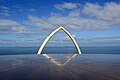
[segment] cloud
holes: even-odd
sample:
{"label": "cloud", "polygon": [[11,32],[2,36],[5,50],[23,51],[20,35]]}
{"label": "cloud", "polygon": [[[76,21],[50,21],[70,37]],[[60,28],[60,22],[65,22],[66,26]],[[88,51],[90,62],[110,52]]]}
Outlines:
{"label": "cloud", "polygon": [[[112,42],[116,41],[114,42],[119,41],[120,43],[120,36],[108,37],[100,37],[88,38],[84,38],[78,37],[75,35],[71,35],[80,43],[96,43],[101,42],[99,43],[106,42]],[[71,40],[69,36],[65,36],[67,37],[62,37],[60,38],[56,37],[52,39],[51,38],[51,42],[57,42],[61,41],[66,42]]]}
{"label": "cloud", "polygon": [[[25,21],[25,24],[35,26],[39,29],[36,31],[41,30],[45,30],[46,32],[50,30],[52,30],[62,25],[63,26],[70,30],[80,31],[81,30],[103,30],[119,28],[120,26],[120,16],[119,18],[120,12],[120,4],[118,3],[110,2],[112,3],[106,3],[106,4],[102,6],[98,4],[88,3],[87,3],[82,7],[84,8],[81,8],[77,7],[77,3],[69,3],[57,4],[54,6],[62,10],[64,9],[67,13],[66,15],[65,15],[61,13],[51,13],[53,14],[47,17],[45,16],[41,17],[33,16],[29,15],[28,18],[29,19]],[[72,10],[68,11],[66,10],[70,9]]]}
{"label": "cloud", "polygon": [[75,9],[77,10],[71,10],[73,11],[69,12],[68,16],[73,17],[79,17],[80,15],[80,11],[81,13],[80,9]]}
{"label": "cloud", "polygon": [[24,26],[23,26],[19,23],[13,20],[9,19],[0,19],[0,33],[29,33],[30,31],[30,29]]}
{"label": "cloud", "polygon": [[5,6],[0,6],[0,7],[1,10],[0,15],[5,16],[10,16],[9,12],[10,13],[9,9],[10,10],[11,9]]}
{"label": "cloud", "polygon": [[88,19],[84,18],[78,17],[69,16],[69,13],[68,16],[63,17],[65,16],[52,16],[46,20],[48,21],[48,22],[54,25],[58,26],[62,25],[69,28],[70,29],[77,30],[75,31],[85,30],[89,30],[102,29],[106,29],[110,28],[108,23],[101,20]]}
{"label": "cloud", "polygon": [[[103,46],[107,44],[107,47],[109,45],[116,46],[116,45],[120,46],[119,42],[120,44],[120,36],[108,37],[101,37],[97,38],[99,37],[91,38],[85,38],[75,37],[75,35],[73,35],[77,41],[77,43],[81,46],[89,46],[93,45],[98,44],[99,47],[99,45],[103,45]],[[9,47],[14,46],[16,46],[17,43],[17,46],[28,46],[26,47],[31,46],[37,46],[41,45],[44,40],[43,38],[36,38],[30,37],[22,39],[24,38],[22,37],[18,38],[17,36],[18,39],[10,38],[11,39],[6,39],[1,37],[0,39],[0,43],[3,44],[3,43],[7,45],[5,46],[9,46],[6,44],[10,44],[11,46]],[[58,46],[59,44],[59,47],[61,43],[62,45],[60,46],[66,46],[64,45],[68,46],[72,46],[73,45],[74,46],[71,40],[72,39],[67,38],[69,37],[64,37],[60,38],[57,37],[53,38],[48,42],[47,46]]]}
{"label": "cloud", "polygon": [[41,18],[29,15],[28,18],[28,20],[23,22],[25,22],[25,24],[38,27],[40,29],[38,30],[49,29],[50,28],[51,29],[53,25],[46,20],[45,18]]}
{"label": "cloud", "polygon": [[0,19],[0,26],[18,26],[20,24],[15,21],[8,19]]}
{"label": "cloud", "polygon": [[11,31],[12,29],[12,32],[17,33],[33,33],[31,29],[24,26],[21,26],[17,27],[12,27]]}
{"label": "cloud", "polygon": [[[106,43],[104,44],[108,43],[113,44],[113,42],[116,43],[116,42],[120,42],[120,36],[116,36],[112,37],[102,37],[88,38],[82,38],[76,37],[76,40],[80,42],[77,42],[81,44],[82,42],[82,44],[91,43],[98,43],[96,44],[101,43]],[[119,44],[118,43],[118,45],[119,45]]]}
{"label": "cloud", "polygon": [[116,3],[112,2],[111,3],[107,3],[103,6],[101,6],[98,4],[87,3],[84,8],[83,11],[84,13],[90,15],[88,16],[93,16],[97,18],[98,19],[99,19],[110,22],[119,26],[120,26],[120,3]]}
{"label": "cloud", "polygon": [[[28,15],[28,19],[23,21],[22,25],[19,23],[15,21],[6,19],[2,20],[1,18],[0,22],[0,26],[5,27],[3,28],[1,28],[1,30],[6,31],[5,26],[14,26],[11,28],[10,29],[14,31],[20,30],[17,32],[28,31],[32,31],[32,33],[41,33],[43,34],[47,32],[50,32],[61,25],[70,30],[76,31],[87,30],[103,30],[119,28],[120,26],[120,16],[119,18],[120,12],[120,4],[118,3],[110,2],[112,3],[105,3],[107,4],[100,6],[102,5],[90,3],[86,3],[81,9],[79,6],[81,4],[75,3],[68,3],[64,2],[63,4],[56,4],[55,7],[57,7],[58,10],[58,7],[66,12],[66,15],[62,14],[61,12],[57,13],[53,13],[48,15],[50,16],[45,16],[39,17],[32,15]],[[25,26],[31,26],[35,28],[29,28]],[[34,10],[35,9],[31,10],[34,11]],[[3,8],[6,9],[8,8]]]}
{"label": "cloud", "polygon": [[1,8],[4,9],[9,10],[9,8],[5,6],[2,5]]}
{"label": "cloud", "polygon": [[55,8],[59,10],[63,10],[66,9],[70,10],[75,9],[79,6],[78,5],[77,3],[69,3],[71,2],[67,3],[69,2],[65,2],[62,4],[58,4],[54,5]]}
{"label": "cloud", "polygon": [[67,16],[53,15],[49,17],[45,17],[41,18],[33,16],[29,16],[28,20],[24,22],[26,23],[26,24],[34,26],[37,26],[39,30],[45,30],[47,31],[52,30],[62,25],[63,26],[69,29],[70,30],[80,31],[81,30],[95,30],[104,29],[108,29],[113,28],[109,26],[111,26],[108,22],[100,20],[88,19],[77,17],[76,17],[72,15],[72,16],[68,14]]}

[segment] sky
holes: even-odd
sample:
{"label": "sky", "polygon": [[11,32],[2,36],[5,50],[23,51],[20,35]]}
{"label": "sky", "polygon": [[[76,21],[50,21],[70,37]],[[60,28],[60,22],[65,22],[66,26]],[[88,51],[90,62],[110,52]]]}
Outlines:
{"label": "sky", "polygon": [[[79,46],[120,46],[120,0],[0,0],[0,47],[33,47],[40,46],[45,39],[52,31],[60,26],[62,26],[68,30],[78,42]],[[52,38],[49,42],[50,47],[51,46],[70,46],[74,43],[69,42],[70,38],[63,32],[61,31],[56,34]]]}

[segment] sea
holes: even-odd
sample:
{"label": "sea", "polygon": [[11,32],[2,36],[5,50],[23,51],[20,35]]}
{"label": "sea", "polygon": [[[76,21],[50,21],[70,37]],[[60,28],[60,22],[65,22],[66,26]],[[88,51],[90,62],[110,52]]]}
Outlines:
{"label": "sea", "polygon": [[[0,47],[0,55],[10,55],[25,54],[37,54],[37,53],[39,49],[39,47]],[[120,54],[120,46],[117,46],[113,47],[80,47],[81,53],[84,54]],[[42,54],[45,54],[43,53],[48,54],[72,54],[77,52],[77,51],[75,47],[45,47],[43,50]]]}

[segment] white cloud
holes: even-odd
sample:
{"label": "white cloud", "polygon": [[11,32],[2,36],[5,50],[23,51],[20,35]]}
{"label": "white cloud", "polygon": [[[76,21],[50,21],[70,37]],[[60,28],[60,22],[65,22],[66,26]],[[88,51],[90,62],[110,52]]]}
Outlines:
{"label": "white cloud", "polygon": [[54,5],[55,8],[59,10],[69,9],[70,10],[74,9],[78,7],[78,4],[76,3],[69,3],[71,2],[67,3],[69,2],[65,2],[62,4],[58,4]]}
{"label": "white cloud", "polygon": [[30,29],[24,26],[23,26],[19,23],[13,20],[9,19],[0,19],[0,33],[30,33]]}
{"label": "white cloud", "polygon": [[5,6],[1,5],[1,7],[0,8],[9,10],[9,8]]}
{"label": "white cloud", "polygon": [[[43,33],[43,31],[46,32],[48,31],[51,32],[54,29],[62,25],[63,26],[70,30],[76,31],[85,30],[94,30],[109,29],[116,28],[120,27],[120,16],[119,18],[120,12],[120,4],[111,2],[112,3],[107,3],[103,6],[99,5],[100,4],[86,3],[81,10],[80,8],[79,8],[77,3],[64,3],[60,5],[61,4],[56,4],[57,7],[58,5],[60,9],[65,9],[63,10],[67,11],[67,9],[71,9],[68,13],[67,15],[58,14],[54,13],[48,17],[42,16],[44,17],[38,17],[29,15],[28,18],[28,20],[26,20],[22,23],[25,24],[23,25],[19,24],[18,22],[11,20],[0,20],[0,26],[17,26],[21,26],[20,28],[15,27],[10,29],[16,30],[16,28],[19,30],[25,31],[25,27],[27,31],[27,27],[23,26],[26,25],[30,26],[34,26],[35,28],[31,31],[38,33]],[[88,15],[84,17],[81,15],[86,15],[86,14]],[[50,31],[48,30],[52,30]],[[93,18],[94,17],[96,18]]]}
{"label": "white cloud", "polygon": [[40,17],[29,16],[29,20],[25,21],[25,23],[33,26],[37,26],[39,30],[46,29],[46,31],[48,31],[52,29],[54,29],[62,25],[63,26],[69,29],[70,31],[71,29],[76,31],[85,30],[89,30],[104,29],[108,29],[113,28],[110,26],[112,25],[107,22],[102,20],[88,19],[79,17],[71,16],[68,14],[67,16],[53,15],[49,17],[39,18]]}
{"label": "white cloud", "polygon": [[11,31],[12,29],[12,32],[17,33],[33,33],[29,31],[31,30],[30,29],[24,26],[21,26],[17,27],[12,27]]}
{"label": "white cloud", "polygon": [[4,6],[0,6],[1,11],[0,14],[0,15],[5,16],[10,16],[9,12],[10,14],[9,10],[10,10],[8,7]]}
{"label": "white cloud", "polygon": [[79,17],[80,15],[80,9],[75,9],[77,10],[72,10],[68,15],[68,16],[75,17]]}
{"label": "white cloud", "polygon": [[104,42],[120,42],[120,36],[116,36],[114,37],[101,37],[97,38],[99,37],[91,38],[79,38],[78,36],[77,40],[81,43],[94,43],[98,42],[96,43],[101,42],[101,43]]}
{"label": "white cloud", "polygon": [[[110,37],[101,37],[97,38],[99,37],[89,38],[84,38],[76,37],[76,35],[71,35],[78,41],[80,42],[78,43],[90,43],[103,42],[113,42],[111,41],[115,42],[113,41],[119,41],[120,43],[120,36]],[[54,39],[54,41],[65,41],[63,42],[71,40],[67,35],[67,37],[59,38],[55,39],[57,40]]]}
{"label": "white cloud", "polygon": [[[64,3],[60,5],[60,4],[58,5],[57,3],[57,7],[59,6],[60,9],[65,9],[66,12],[68,10],[66,9],[71,9],[73,10],[69,11],[67,15],[58,14],[54,13],[48,17],[42,16],[44,17],[37,17],[29,15],[28,18],[29,19],[24,22],[29,25],[36,26],[38,27],[38,30],[43,30],[47,31],[52,30],[62,25],[63,26],[69,29],[70,30],[80,31],[81,30],[103,30],[115,28],[119,28],[120,26],[120,16],[119,18],[120,12],[120,4],[115,3],[111,2],[112,3],[107,3],[103,6],[99,5],[100,4],[86,3],[83,7],[82,9],[78,7],[76,3]],[[74,7],[72,7],[68,8],[68,4],[69,5],[74,5]],[[87,15],[85,17],[81,16],[83,15]]]}
{"label": "white cloud", "polygon": [[9,15],[8,10],[2,10],[2,12],[0,12],[0,15],[5,16],[10,16],[10,13]]}
{"label": "white cloud", "polygon": [[3,26],[18,26],[20,24],[16,22],[16,21],[8,19],[0,19],[0,27]]}
{"label": "white cloud", "polygon": [[53,25],[51,24],[47,21],[46,20],[45,18],[40,18],[29,15],[28,17],[28,21],[25,21],[25,23],[30,25],[39,27],[41,29],[45,29],[52,28]]}
{"label": "white cloud", "polygon": [[103,6],[101,6],[98,4],[87,3],[84,8],[83,11],[84,13],[90,15],[90,16],[94,16],[98,19],[100,19],[105,20],[114,24],[116,24],[120,26],[120,3],[116,3],[112,2],[111,3],[107,3]]}

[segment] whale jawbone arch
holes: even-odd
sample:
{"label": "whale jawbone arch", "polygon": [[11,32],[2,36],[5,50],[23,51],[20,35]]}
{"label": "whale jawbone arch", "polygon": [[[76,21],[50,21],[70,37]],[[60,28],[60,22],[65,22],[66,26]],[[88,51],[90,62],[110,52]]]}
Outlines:
{"label": "whale jawbone arch", "polygon": [[61,26],[59,27],[49,34],[48,36],[44,41],[39,49],[37,55],[38,53],[38,55],[42,53],[42,51],[46,45],[47,43],[54,34],[60,30],[62,30],[70,37],[74,44],[78,52],[78,54],[82,54],[81,53],[80,49],[75,39],[74,38],[64,27]]}

